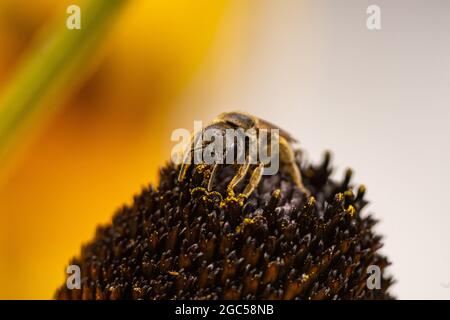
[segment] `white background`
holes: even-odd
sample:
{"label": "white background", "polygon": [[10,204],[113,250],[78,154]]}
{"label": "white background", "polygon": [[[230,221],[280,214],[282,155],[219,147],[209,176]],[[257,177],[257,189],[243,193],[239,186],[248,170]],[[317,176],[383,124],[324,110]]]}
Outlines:
{"label": "white background", "polygon": [[[186,110],[183,125],[191,129],[193,119],[211,120],[217,113],[228,110],[245,110],[281,126],[298,138],[312,161],[319,161],[325,148],[333,151],[337,177],[347,166],[355,170],[354,182],[366,184],[368,190],[367,197],[371,202],[368,210],[381,220],[376,230],[385,236],[383,251],[394,264],[389,269],[398,281],[392,291],[399,299],[450,299],[450,187],[450,2],[433,0],[385,1],[340,0],[272,1],[250,1],[251,5],[236,2],[229,10],[210,55],[191,85],[177,104]],[[370,32],[366,27],[366,9],[371,3],[381,6],[382,30]]]}

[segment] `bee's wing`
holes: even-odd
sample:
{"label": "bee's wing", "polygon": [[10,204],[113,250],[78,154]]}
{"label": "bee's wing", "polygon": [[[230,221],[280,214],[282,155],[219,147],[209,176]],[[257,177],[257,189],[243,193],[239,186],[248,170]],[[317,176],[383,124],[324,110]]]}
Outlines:
{"label": "bee's wing", "polygon": [[298,140],[291,136],[289,133],[275,125],[269,122],[258,118],[258,123],[260,128],[267,129],[278,129],[280,134],[280,136],[284,137],[288,142],[293,143],[298,143]]}

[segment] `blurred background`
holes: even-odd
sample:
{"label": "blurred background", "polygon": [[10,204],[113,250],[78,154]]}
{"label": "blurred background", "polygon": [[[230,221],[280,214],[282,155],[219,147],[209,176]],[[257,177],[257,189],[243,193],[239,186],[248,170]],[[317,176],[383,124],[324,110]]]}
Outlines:
{"label": "blurred background", "polygon": [[[390,270],[398,281],[393,291],[401,299],[450,299],[450,213],[447,205],[450,155],[450,44],[448,40],[450,3],[438,0],[340,0],[245,0],[89,0],[85,1],[49,0],[0,0],[0,299],[49,299],[64,279],[65,267],[71,257],[79,253],[81,244],[91,239],[98,224],[108,223],[115,210],[130,200],[144,185],[157,183],[159,167],[169,160],[174,142],[170,141],[171,132],[177,128],[193,129],[193,120],[209,121],[220,112],[238,109],[252,113],[285,128],[300,140],[311,161],[319,161],[323,150],[333,151],[337,177],[349,166],[355,170],[355,183],[364,183],[368,188],[369,208],[381,221],[376,230],[385,236],[384,251],[393,263]],[[371,31],[366,28],[366,8],[372,4],[380,5],[382,30]],[[66,30],[66,7],[75,3],[81,7],[81,30]]]}

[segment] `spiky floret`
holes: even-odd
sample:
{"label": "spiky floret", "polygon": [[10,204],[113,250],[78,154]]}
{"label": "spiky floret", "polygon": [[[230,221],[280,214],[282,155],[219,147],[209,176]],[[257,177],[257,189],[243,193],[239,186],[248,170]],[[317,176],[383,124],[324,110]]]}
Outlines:
{"label": "spiky floret", "polygon": [[[377,251],[381,246],[381,237],[372,231],[376,221],[372,216],[360,213],[366,204],[364,187],[354,188],[350,183],[352,172],[348,170],[342,182],[331,180],[330,156],[328,152],[319,166],[305,165],[301,169],[305,185],[314,196],[305,197],[284,174],[263,177],[258,187],[249,199],[222,197],[233,174],[232,167],[224,167],[215,189],[219,192],[208,193],[203,186],[208,173],[200,167],[191,174],[190,180],[181,184],[177,182],[177,168],[170,163],[161,170],[159,186],[155,189],[150,186],[134,197],[133,205],[123,207],[113,216],[112,224],[98,228],[94,240],[83,247],[79,258],[74,258],[71,264],[78,264],[82,271],[82,288],[70,290],[64,285],[56,293],[57,299],[390,299],[388,290],[393,281],[384,271],[390,262]],[[366,283],[368,277],[367,268],[370,264],[379,266],[382,272],[381,289],[368,289]]]}

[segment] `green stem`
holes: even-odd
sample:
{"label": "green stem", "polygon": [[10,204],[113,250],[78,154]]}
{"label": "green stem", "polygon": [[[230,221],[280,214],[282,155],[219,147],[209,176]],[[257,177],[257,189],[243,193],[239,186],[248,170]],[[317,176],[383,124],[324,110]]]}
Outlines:
{"label": "green stem", "polygon": [[[32,52],[26,59],[3,92],[0,102],[0,164],[18,136],[31,121],[46,111],[42,102],[46,97],[62,88],[76,73],[83,69],[84,64],[95,47],[104,36],[106,28],[125,0],[90,0],[85,8],[81,5],[81,29],[70,30],[66,28],[65,20],[61,22],[54,34]],[[55,104],[47,109],[56,108]]]}

